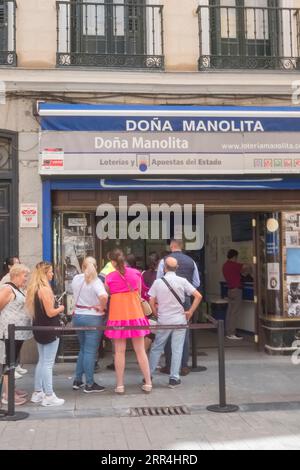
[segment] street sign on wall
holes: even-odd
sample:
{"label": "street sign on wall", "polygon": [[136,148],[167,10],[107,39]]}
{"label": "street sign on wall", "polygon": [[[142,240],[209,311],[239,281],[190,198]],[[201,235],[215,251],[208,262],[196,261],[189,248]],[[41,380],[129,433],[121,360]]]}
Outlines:
{"label": "street sign on wall", "polygon": [[38,205],[35,203],[22,203],[20,207],[20,227],[23,228],[37,228],[38,226]]}

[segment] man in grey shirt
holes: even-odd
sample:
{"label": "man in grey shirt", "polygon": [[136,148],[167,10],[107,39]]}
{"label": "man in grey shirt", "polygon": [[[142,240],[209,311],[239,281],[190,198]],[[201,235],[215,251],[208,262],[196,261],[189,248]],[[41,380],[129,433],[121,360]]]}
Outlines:
{"label": "man in grey shirt", "polygon": [[[172,257],[168,257],[165,261],[164,267],[165,275],[162,279],[157,279],[149,290],[150,302],[153,312],[157,316],[159,325],[186,325],[201,301],[202,297],[192,284],[185,279],[176,275],[176,271],[178,267],[178,263],[176,259]],[[150,353],[150,366],[151,374],[153,374],[157,366],[165,345],[169,337],[171,337],[171,342],[172,354],[169,387],[173,388],[181,383],[179,374],[180,370],[183,349],[186,333],[186,329],[178,329],[174,330],[158,330]],[[185,311],[184,304],[186,296],[193,296],[194,300],[189,309]]]}
{"label": "man in grey shirt", "polygon": [[[170,244],[171,256],[177,260],[178,264],[177,275],[185,279],[196,288],[199,288],[200,284],[200,278],[198,269],[196,264],[192,258],[184,253],[183,252],[183,240],[171,239]],[[187,375],[190,371],[188,365],[190,345],[190,331],[186,329],[186,334],[183,351],[180,375]],[[168,341],[165,348],[165,353],[166,365],[159,372],[170,374],[171,356],[171,352],[170,341]],[[159,264],[157,274],[157,279],[163,277],[164,273],[164,259],[162,259]],[[185,303],[185,309],[188,310],[191,304],[190,296],[186,294]]]}

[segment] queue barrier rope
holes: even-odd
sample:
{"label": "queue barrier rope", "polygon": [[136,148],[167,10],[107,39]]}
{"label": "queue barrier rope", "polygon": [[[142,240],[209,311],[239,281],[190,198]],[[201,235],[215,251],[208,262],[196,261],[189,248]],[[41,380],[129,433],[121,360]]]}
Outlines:
{"label": "queue barrier rope", "polygon": [[[8,403],[7,410],[0,410],[0,421],[16,421],[24,419],[28,417],[29,413],[15,410],[15,379],[14,375],[15,369],[15,331],[49,331],[63,333],[73,331],[93,331],[98,330],[102,331],[109,330],[145,330],[145,326],[130,326],[114,327],[110,326],[88,327],[83,327],[63,326],[57,327],[37,326],[33,327],[17,326],[11,323],[8,327],[8,334],[10,362],[6,370],[8,373]],[[230,413],[238,411],[238,406],[234,405],[230,405],[226,403],[226,389],[225,366],[224,328],[224,320],[217,321],[212,317],[206,314],[206,318],[210,323],[194,323],[182,325],[150,325],[146,327],[152,331],[167,330],[189,329],[194,333],[198,330],[218,330],[218,346],[219,404],[208,406],[206,410],[219,413]],[[197,350],[195,341],[193,347],[193,359]]]}

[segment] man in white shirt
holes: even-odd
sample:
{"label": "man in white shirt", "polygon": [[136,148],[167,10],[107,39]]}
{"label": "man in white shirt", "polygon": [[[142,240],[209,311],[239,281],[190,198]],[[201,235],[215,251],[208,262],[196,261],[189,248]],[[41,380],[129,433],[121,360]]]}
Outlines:
{"label": "man in white shirt", "polygon": [[[188,321],[192,316],[202,299],[201,294],[185,279],[176,275],[178,264],[177,260],[170,256],[165,261],[164,267],[165,275],[162,279],[157,279],[149,290],[150,302],[153,312],[158,318],[158,325],[186,325]],[[169,384],[169,388],[173,388],[181,383],[179,376],[184,342],[186,333],[186,329],[178,329],[174,330],[158,330],[150,353],[150,366],[151,374],[153,374],[157,366],[167,340],[171,336],[172,357]],[[194,298],[192,305],[188,311],[184,310],[185,296],[193,296]]]}

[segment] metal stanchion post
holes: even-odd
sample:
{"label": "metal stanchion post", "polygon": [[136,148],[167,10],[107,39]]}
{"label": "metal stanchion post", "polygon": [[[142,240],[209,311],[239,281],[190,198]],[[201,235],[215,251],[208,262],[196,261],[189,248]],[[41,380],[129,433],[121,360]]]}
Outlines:
{"label": "metal stanchion post", "polygon": [[22,420],[28,417],[30,413],[22,412],[15,412],[15,358],[15,325],[11,323],[8,327],[9,352],[9,362],[8,385],[8,408],[7,412],[4,416],[0,416],[0,421],[17,421]]}
{"label": "metal stanchion post", "polygon": [[191,371],[194,372],[203,372],[207,370],[207,368],[203,366],[198,366],[197,363],[197,330],[192,329],[192,338],[191,336],[192,342],[192,364]]}
{"label": "metal stanchion post", "polygon": [[225,372],[225,359],[224,336],[224,321],[218,321],[218,347],[219,369],[219,405],[212,405],[207,407],[208,411],[219,413],[230,413],[238,411],[239,407],[235,405],[230,405],[226,404],[226,395]]}
{"label": "metal stanchion post", "polygon": [[[2,396],[3,380],[4,365],[3,367],[0,363],[0,397]],[[6,414],[6,411],[4,410],[0,410],[0,417],[1,417]],[[1,402],[1,397],[0,400]]]}

